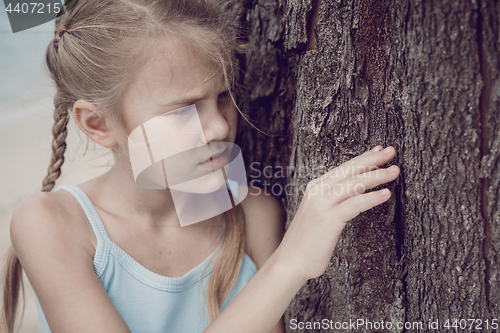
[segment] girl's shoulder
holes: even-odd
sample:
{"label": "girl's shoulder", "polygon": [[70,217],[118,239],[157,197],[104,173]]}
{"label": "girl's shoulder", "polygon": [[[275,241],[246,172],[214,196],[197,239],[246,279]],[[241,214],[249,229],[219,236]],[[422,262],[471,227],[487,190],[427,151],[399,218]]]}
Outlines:
{"label": "girl's shoulder", "polygon": [[241,203],[244,212],[246,223],[245,227],[246,241],[246,252],[254,262],[259,270],[276,249],[281,242],[285,231],[286,214],[281,201],[261,188],[249,186],[247,196]]}
{"label": "girl's shoulder", "polygon": [[[130,332],[111,301],[95,271],[93,260],[94,253],[85,228],[86,216],[76,200],[70,197],[71,193],[64,191],[57,191],[48,193],[38,193],[27,198],[16,208],[11,223],[11,237],[15,252],[39,302],[48,323],[53,331],[68,332],[83,327],[85,331],[98,331],[97,327],[105,328],[101,331]],[[88,325],[90,317],[92,323]]]}
{"label": "girl's shoulder", "polygon": [[45,245],[58,244],[60,250],[64,250],[64,247],[72,248],[79,247],[78,251],[84,251],[93,257],[95,250],[96,240],[90,225],[81,207],[72,195],[66,191],[55,191],[53,192],[42,192],[34,194],[24,199],[16,208],[13,213],[10,225],[10,234],[12,243],[18,255],[28,248],[37,248],[43,251]]}
{"label": "girl's shoulder", "polygon": [[254,186],[248,186],[248,193],[244,200],[241,203],[246,216],[246,210],[250,213],[255,213],[267,215],[279,215],[284,212],[283,206],[280,200],[270,193],[264,189]]}

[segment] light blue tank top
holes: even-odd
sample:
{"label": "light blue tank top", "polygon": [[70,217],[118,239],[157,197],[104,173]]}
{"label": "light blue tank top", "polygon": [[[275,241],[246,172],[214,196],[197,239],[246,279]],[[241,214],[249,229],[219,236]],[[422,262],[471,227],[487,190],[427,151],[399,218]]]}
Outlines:
{"label": "light blue tank top", "polygon": [[[84,191],[75,185],[60,186],[57,190],[63,189],[71,193],[78,200],[86,215],[97,238],[97,245],[94,260],[94,266],[96,273],[112,301],[133,333],[145,332],[150,333],[188,333],[203,332],[208,326],[208,316],[206,306],[206,295],[209,279],[216,256],[222,244],[208,257],[201,263],[183,276],[178,278],[167,277],[155,273],[147,269],[136,261],[110,240],[102,223],[94,207]],[[256,265],[249,256],[245,253],[239,277],[227,300],[221,307],[221,313],[257,272]],[[35,299],[40,323],[43,333],[51,333],[38,300],[35,294]],[[200,277],[203,271],[203,277],[200,284]]]}

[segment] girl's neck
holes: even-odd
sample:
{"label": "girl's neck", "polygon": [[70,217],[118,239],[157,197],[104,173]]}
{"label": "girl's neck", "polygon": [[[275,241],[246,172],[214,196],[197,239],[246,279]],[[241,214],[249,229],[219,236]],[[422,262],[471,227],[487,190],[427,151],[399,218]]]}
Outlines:
{"label": "girl's neck", "polygon": [[93,204],[99,206],[100,209],[117,216],[122,216],[128,219],[136,219],[154,228],[181,228],[177,215],[170,191],[168,190],[158,190],[144,189],[136,185],[132,176],[131,171],[121,166],[117,159],[115,165],[107,172],[87,182],[80,185],[85,192],[92,198]]}

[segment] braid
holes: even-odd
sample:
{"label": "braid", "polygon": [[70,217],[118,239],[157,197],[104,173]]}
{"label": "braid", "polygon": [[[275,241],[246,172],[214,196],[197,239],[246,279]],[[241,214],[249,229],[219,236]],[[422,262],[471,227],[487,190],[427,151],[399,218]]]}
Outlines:
{"label": "braid", "polygon": [[55,105],[54,118],[55,122],[52,129],[53,138],[52,145],[52,154],[47,176],[44,178],[42,192],[48,192],[52,190],[55,185],[55,182],[59,177],[61,173],[61,167],[64,162],[64,155],[66,148],[67,126],[69,115],[67,104],[61,102],[58,94],[56,94],[55,101]]}
{"label": "braid", "polygon": [[[2,310],[0,320],[0,332],[9,333],[13,333],[18,304],[22,294],[23,305],[21,319],[24,315],[25,309],[25,297],[23,275],[23,269],[12,245],[8,249],[3,276],[3,293]],[[61,172],[61,167],[64,162],[64,154],[66,149],[67,125],[69,118],[68,108],[72,105],[67,102],[63,102],[60,94],[56,93],[54,101],[55,106],[54,117],[55,122],[52,129],[53,136],[51,161],[47,175],[43,181],[42,192],[48,192],[52,190]],[[55,60],[61,36],[67,31],[63,30],[54,39],[53,44],[48,47],[46,55],[47,65],[55,80],[59,79],[59,75],[55,65]]]}

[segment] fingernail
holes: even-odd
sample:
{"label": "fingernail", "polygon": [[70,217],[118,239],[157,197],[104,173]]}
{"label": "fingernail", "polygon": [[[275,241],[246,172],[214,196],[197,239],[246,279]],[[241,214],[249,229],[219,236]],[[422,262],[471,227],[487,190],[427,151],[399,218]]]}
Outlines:
{"label": "fingernail", "polygon": [[382,191],[381,189],[380,195],[384,197],[389,195],[390,194],[390,190],[388,189],[383,189]]}
{"label": "fingernail", "polygon": [[390,153],[391,151],[391,147],[390,146],[386,148],[382,151],[385,153]]}
{"label": "fingernail", "polygon": [[380,151],[382,149],[378,146],[375,147],[371,150],[375,152],[377,151]]}
{"label": "fingernail", "polygon": [[390,173],[394,173],[397,172],[398,168],[398,167],[394,165],[390,167],[389,166],[388,170]]}

